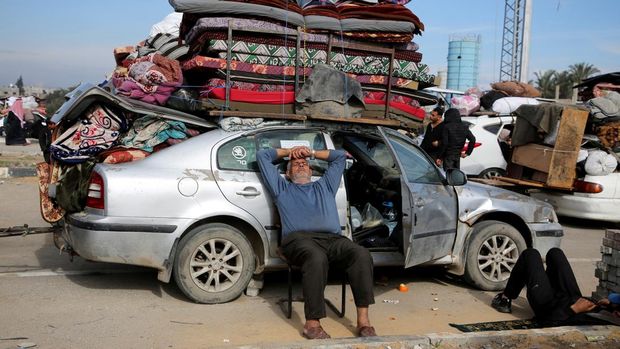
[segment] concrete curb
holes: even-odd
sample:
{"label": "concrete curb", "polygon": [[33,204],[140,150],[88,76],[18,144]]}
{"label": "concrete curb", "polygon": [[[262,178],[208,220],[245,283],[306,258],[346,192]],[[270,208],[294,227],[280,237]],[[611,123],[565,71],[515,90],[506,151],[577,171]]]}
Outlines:
{"label": "concrete curb", "polygon": [[382,336],[371,338],[348,338],[277,343],[255,344],[234,347],[230,346],[214,347],[211,348],[266,349],[283,349],[287,348],[306,349],[380,349],[394,349],[409,348],[413,349],[462,348],[483,348],[487,349],[500,348],[511,348],[548,347],[579,348],[620,348],[620,327],[611,326],[571,326],[541,329],[484,332],[464,333],[434,333],[418,336]]}
{"label": "concrete curb", "polygon": [[32,177],[37,176],[36,168],[32,167],[0,167],[0,178],[23,177]]}

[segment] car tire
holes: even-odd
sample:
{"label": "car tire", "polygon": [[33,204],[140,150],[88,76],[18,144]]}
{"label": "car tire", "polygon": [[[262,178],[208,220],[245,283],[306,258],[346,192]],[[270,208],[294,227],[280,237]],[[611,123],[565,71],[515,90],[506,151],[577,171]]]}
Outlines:
{"label": "car tire", "polygon": [[480,289],[489,291],[504,290],[511,271],[515,264],[521,252],[526,249],[526,243],[523,237],[516,228],[503,222],[490,220],[474,224],[473,231],[468,241],[465,269],[465,278],[468,283]]}
{"label": "car tire", "polygon": [[195,228],[182,238],[179,244],[173,270],[175,280],[178,286],[187,297],[198,303],[214,304],[227,302],[235,299],[241,295],[248,285],[255,269],[255,259],[253,250],[249,241],[239,230],[229,225],[217,223],[211,223]]}
{"label": "car tire", "polygon": [[491,179],[492,177],[499,176],[504,176],[506,175],[506,171],[500,168],[490,168],[483,170],[479,175],[480,178]]}

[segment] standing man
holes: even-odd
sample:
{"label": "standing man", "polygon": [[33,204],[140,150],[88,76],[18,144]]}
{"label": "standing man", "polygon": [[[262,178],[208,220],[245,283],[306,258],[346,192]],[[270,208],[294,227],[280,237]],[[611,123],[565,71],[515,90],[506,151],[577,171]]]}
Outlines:
{"label": "standing man", "polygon": [[[304,146],[290,149],[262,149],[257,152],[257,159],[264,183],[270,192],[278,209],[282,227],[281,251],[288,262],[301,267],[302,274],[303,294],[305,300],[304,309],[306,321],[302,333],[307,339],[320,339],[331,338],[321,326],[320,319],[326,317],[324,294],[330,264],[334,264],[346,271],[351,287],[357,309],[357,335],[361,337],[376,336],[375,329],[371,326],[368,315],[369,304],[374,304],[373,283],[373,263],[369,251],[363,247],[342,236],[335,198],[345,166],[346,154],[343,150],[311,150]],[[315,182],[311,181],[312,171],[306,158],[326,160],[330,165],[321,179]],[[289,157],[286,175],[287,179],[280,177],[274,161],[285,157]]]}
{"label": "standing man", "polygon": [[442,117],[444,110],[440,107],[436,107],[431,111],[430,118],[430,122],[427,126],[425,131],[423,140],[420,146],[436,163],[438,165],[440,165],[439,156],[441,154],[443,145],[442,140],[443,126]]}
{"label": "standing man", "polygon": [[[442,137],[442,153],[440,154],[438,166],[442,164],[445,170],[452,168],[460,169],[460,159],[470,155],[474,148],[476,140],[466,124],[461,121],[461,117],[459,111],[453,108],[449,108],[445,113],[444,118],[444,127]],[[466,151],[462,152],[466,140],[468,140],[468,146]]]}

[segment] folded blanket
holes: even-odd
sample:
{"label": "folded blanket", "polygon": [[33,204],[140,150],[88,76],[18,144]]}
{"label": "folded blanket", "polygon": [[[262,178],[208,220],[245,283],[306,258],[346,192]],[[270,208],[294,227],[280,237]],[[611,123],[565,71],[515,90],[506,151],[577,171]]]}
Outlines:
{"label": "folded blanket", "polygon": [[62,133],[50,146],[50,151],[53,158],[65,163],[77,164],[85,161],[105,150],[110,148],[118,138],[121,132],[125,127],[125,121],[124,117],[116,115],[111,109],[104,105],[95,105],[87,111],[81,120],[77,122]]}

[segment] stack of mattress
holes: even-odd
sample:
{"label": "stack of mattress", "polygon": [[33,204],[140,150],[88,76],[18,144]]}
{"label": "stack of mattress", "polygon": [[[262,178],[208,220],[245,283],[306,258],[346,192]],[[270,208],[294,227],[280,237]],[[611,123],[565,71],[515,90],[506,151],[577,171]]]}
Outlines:
{"label": "stack of mattress", "polygon": [[[203,108],[220,109],[227,105],[231,110],[283,113],[294,113],[296,87],[303,86],[304,80],[311,75],[316,64],[328,64],[359,82],[363,90],[367,118],[384,116],[389,85],[389,113],[394,116],[418,121],[423,119],[424,113],[420,106],[434,104],[436,99],[418,90],[433,85],[434,76],[430,74],[428,66],[422,63],[422,55],[412,40],[415,34],[420,34],[424,27],[416,15],[403,5],[409,1],[375,0],[352,1],[346,0],[168,0],[175,10],[184,14],[179,31],[179,39],[189,47],[188,53],[179,59],[186,86],[198,86]],[[227,77],[231,83],[228,104],[226,100]]]}

